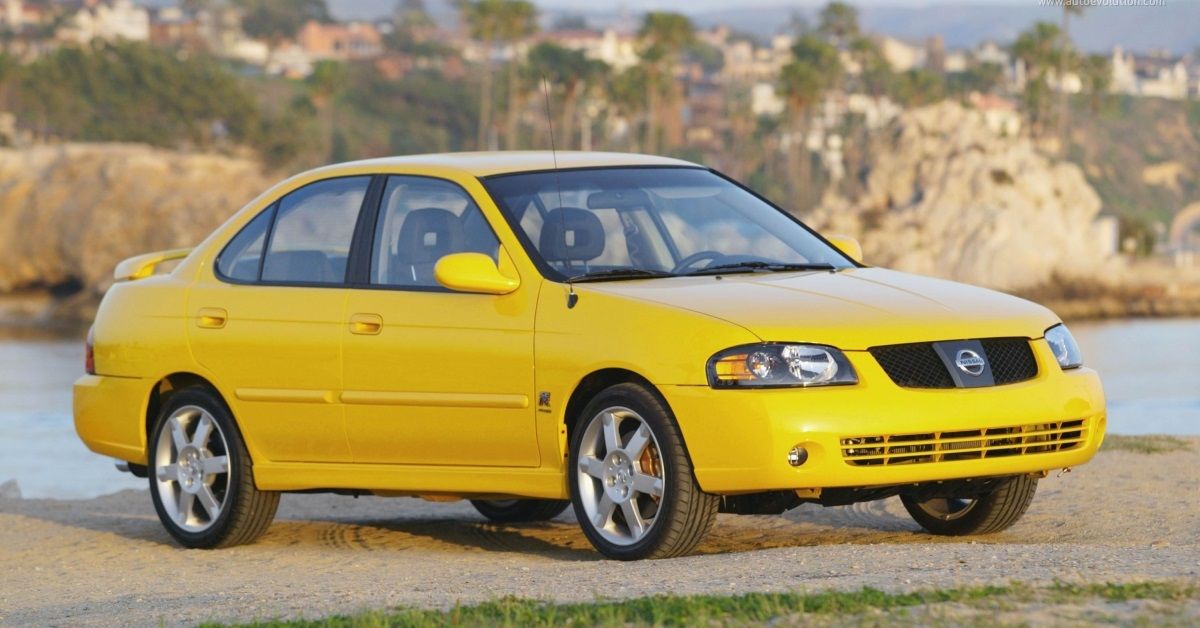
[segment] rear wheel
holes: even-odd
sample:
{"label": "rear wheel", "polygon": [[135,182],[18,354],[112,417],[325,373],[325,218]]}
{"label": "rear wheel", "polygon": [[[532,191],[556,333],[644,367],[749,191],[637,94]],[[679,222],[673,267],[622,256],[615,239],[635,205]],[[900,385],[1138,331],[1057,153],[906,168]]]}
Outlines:
{"label": "rear wheel", "polygon": [[680,432],[669,410],[657,396],[643,386],[627,383],[606,388],[587,405],[573,436],[568,470],[575,513],[583,531],[595,548],[610,559],[631,560],[680,556],[691,552],[713,524],[720,498],[703,492],[697,483]]}
{"label": "rear wheel", "polygon": [[1038,479],[1027,474],[1006,479],[988,492],[980,495],[967,497],[949,497],[920,500],[907,496],[900,497],[906,509],[916,522],[932,534],[955,536],[988,534],[1002,531],[1014,525],[1026,511],[1032,501],[1036,491]]}
{"label": "rear wheel", "polygon": [[250,457],[230,414],[218,396],[204,389],[188,389],[173,395],[161,412],[150,440],[148,473],[152,500],[162,524],[179,543],[189,548],[216,548],[248,543],[260,536],[271,523],[279,503],[279,493],[260,491],[255,487]]}
{"label": "rear wheel", "polygon": [[513,523],[547,521],[552,519],[561,513],[570,505],[569,501],[559,500],[511,499],[513,500],[471,500],[471,504],[481,514],[492,521],[500,523]]}

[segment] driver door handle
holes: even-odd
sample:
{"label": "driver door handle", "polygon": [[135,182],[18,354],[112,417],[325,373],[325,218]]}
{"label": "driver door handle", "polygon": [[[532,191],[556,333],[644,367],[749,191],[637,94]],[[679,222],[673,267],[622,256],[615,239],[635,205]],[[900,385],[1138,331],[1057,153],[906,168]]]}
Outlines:
{"label": "driver door handle", "polygon": [[363,335],[376,335],[380,334],[383,328],[383,321],[382,317],[376,314],[369,314],[359,313],[351,316],[349,320],[349,329],[352,334]]}

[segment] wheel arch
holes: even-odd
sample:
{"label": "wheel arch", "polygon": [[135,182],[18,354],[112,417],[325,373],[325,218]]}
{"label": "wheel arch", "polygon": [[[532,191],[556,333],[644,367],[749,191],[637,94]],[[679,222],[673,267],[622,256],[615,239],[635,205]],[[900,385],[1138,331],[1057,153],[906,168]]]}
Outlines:
{"label": "wheel arch", "polygon": [[165,376],[158,380],[150,390],[144,420],[144,437],[148,449],[155,425],[162,408],[174,394],[187,389],[198,388],[206,390],[216,396],[226,406],[226,410],[230,410],[230,416],[234,416],[235,425],[236,419],[229,407],[228,403],[220,392],[216,385],[201,375],[192,372],[180,371]]}
{"label": "wheel arch", "polygon": [[563,421],[565,426],[563,449],[564,454],[579,422],[581,412],[595,395],[606,388],[623,383],[635,383],[643,386],[660,400],[674,417],[674,412],[663,395],[649,379],[634,371],[623,368],[613,367],[593,371],[581,379],[572,392],[564,411]]}

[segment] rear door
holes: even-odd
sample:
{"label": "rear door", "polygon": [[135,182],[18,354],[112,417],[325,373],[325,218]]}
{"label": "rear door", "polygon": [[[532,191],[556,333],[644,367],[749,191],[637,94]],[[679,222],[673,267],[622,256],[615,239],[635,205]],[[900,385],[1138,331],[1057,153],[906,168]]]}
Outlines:
{"label": "rear door", "polygon": [[189,296],[190,339],[194,357],[236,395],[239,424],[254,454],[272,461],[343,462],[352,460],[346,436],[344,414],[337,397],[342,388],[341,350],[348,258],[359,215],[368,198],[372,177],[360,176],[319,180],[287,194],[247,225],[221,253],[215,268],[204,273]]}

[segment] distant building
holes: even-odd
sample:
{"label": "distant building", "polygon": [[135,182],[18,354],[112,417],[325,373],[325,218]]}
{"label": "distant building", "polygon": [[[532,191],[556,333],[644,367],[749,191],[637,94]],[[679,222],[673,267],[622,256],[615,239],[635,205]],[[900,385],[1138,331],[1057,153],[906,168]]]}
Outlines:
{"label": "distant building", "polygon": [[81,7],[69,18],[67,24],[58,30],[57,35],[58,40],[81,44],[87,44],[95,40],[107,40],[149,41],[150,37],[150,16],[148,10],[128,0],[85,0]]}
{"label": "distant building", "polygon": [[375,25],[365,22],[333,23],[322,23],[315,21],[308,21],[297,34],[297,44],[302,51],[314,60],[354,60],[369,59],[380,55],[383,51],[383,37]]}
{"label": "distant building", "polygon": [[618,71],[624,70],[637,64],[640,60],[637,48],[637,39],[631,35],[623,35],[610,28],[603,31],[585,30],[559,30],[546,32],[539,36],[539,41],[547,41],[569,49],[583,52],[588,58],[601,61]]}
{"label": "distant building", "polygon": [[926,62],[926,52],[924,48],[912,45],[895,38],[887,36],[878,36],[877,42],[880,52],[884,59],[894,71],[903,72],[924,66]]}
{"label": "distant building", "polygon": [[209,48],[208,42],[204,35],[202,24],[196,15],[184,11],[179,7],[163,7],[151,13],[150,30],[149,40],[153,45],[163,47],[178,47],[190,50],[201,50]]}
{"label": "distant building", "polygon": [[24,2],[20,0],[3,0],[0,10],[0,30],[12,33],[19,33],[30,27],[40,25],[45,19],[45,10],[41,6]]}
{"label": "distant building", "polygon": [[1112,77],[1109,91],[1139,96],[1181,100],[1189,97],[1191,90],[1191,80],[1185,60],[1165,53],[1137,56],[1126,52],[1119,46],[1114,48],[1111,59]]}

